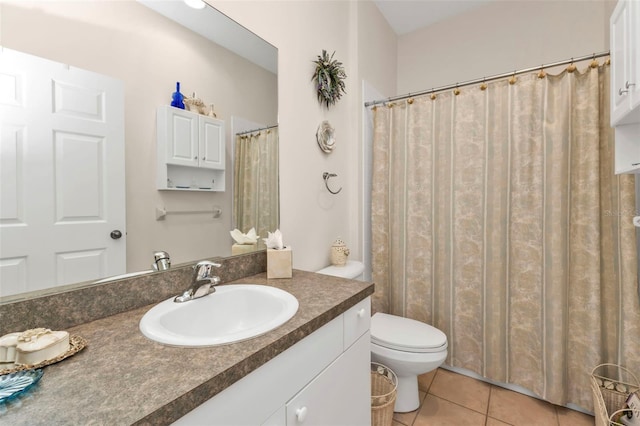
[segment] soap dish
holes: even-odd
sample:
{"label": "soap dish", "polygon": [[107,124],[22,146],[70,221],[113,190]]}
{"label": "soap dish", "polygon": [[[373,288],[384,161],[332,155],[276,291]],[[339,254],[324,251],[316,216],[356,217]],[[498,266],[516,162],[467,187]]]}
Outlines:
{"label": "soap dish", "polygon": [[44,367],[61,361],[75,354],[85,348],[87,344],[86,340],[80,336],[76,335],[71,335],[69,339],[70,349],[64,353],[55,358],[49,359],[33,365],[25,365],[21,364],[17,365],[13,363],[0,364],[0,380],[4,379],[4,375],[21,371],[43,368]]}
{"label": "soap dish", "polygon": [[17,372],[6,375],[0,376],[0,403],[3,403],[17,397],[26,392],[39,381],[43,374],[41,369],[31,369]]}

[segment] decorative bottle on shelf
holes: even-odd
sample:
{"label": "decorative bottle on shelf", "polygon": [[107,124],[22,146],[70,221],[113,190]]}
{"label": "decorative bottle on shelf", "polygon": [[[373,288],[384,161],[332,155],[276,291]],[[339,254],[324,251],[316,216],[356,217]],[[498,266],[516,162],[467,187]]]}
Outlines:
{"label": "decorative bottle on shelf", "polygon": [[180,92],[180,82],[176,82],[176,90],[172,95],[172,97],[171,106],[182,109],[186,109],[183,101],[184,97]]}

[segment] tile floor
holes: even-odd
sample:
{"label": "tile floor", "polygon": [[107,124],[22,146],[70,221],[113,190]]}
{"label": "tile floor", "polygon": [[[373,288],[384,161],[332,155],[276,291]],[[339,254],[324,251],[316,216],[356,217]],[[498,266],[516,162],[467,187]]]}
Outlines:
{"label": "tile floor", "polygon": [[419,382],[421,405],[418,410],[407,413],[394,413],[393,426],[433,426],[437,425],[458,426],[503,426],[507,425],[520,426],[591,426],[595,424],[594,417],[555,405],[440,368],[419,377]]}

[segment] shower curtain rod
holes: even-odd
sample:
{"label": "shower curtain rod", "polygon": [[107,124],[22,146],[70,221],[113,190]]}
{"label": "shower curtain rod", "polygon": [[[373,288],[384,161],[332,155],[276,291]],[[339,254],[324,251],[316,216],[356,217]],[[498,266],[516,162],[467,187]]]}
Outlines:
{"label": "shower curtain rod", "polygon": [[278,125],[271,125],[273,126],[269,126],[265,127],[242,132],[236,133],[236,136],[260,131],[265,130],[266,130],[278,127]]}
{"label": "shower curtain rod", "polygon": [[569,59],[548,64],[544,64],[540,66],[528,68],[506,73],[476,79],[431,89],[388,98],[380,100],[365,102],[363,106],[369,107],[394,101],[406,99],[416,96],[420,96],[453,89],[485,82],[487,82],[509,77],[547,68],[558,66],[571,64],[575,62],[579,62],[590,59],[594,60],[594,59],[607,56],[611,53],[607,51]]}

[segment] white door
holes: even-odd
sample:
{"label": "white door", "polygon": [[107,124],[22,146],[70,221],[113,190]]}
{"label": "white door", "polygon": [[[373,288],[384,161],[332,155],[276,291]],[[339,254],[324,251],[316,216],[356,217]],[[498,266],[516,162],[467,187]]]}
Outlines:
{"label": "white door", "polygon": [[108,276],[126,272],[125,188],[124,171],[124,84],[119,80],[4,48],[0,53],[0,296],[4,296]]}

